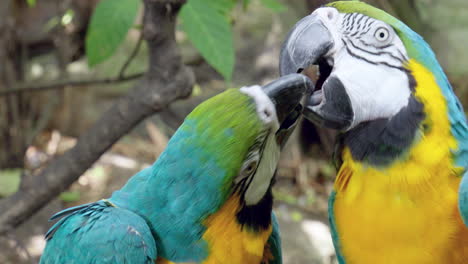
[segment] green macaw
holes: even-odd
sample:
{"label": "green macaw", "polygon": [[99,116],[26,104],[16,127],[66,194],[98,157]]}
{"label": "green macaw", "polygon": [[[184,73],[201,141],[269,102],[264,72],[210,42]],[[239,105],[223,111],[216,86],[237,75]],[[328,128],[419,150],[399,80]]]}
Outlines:
{"label": "green macaw", "polygon": [[339,170],[329,202],[329,215],[335,247],[340,264],[364,264],[368,263],[391,264],[468,263],[468,189],[468,126],[463,109],[429,45],[421,37],[402,22],[381,10],[359,1],[336,1],[318,9],[297,23],[288,36],[281,51],[280,68],[282,74],[297,73],[315,64],[319,67],[320,76],[317,81],[315,90],[309,99],[304,115],[318,124],[341,131],[337,145],[336,158]]}
{"label": "green macaw", "polygon": [[304,94],[311,89],[312,82],[305,76],[294,74],[282,78],[263,87],[253,86],[228,90],[202,103],[188,116],[169,142],[166,149],[152,166],[134,175],[123,188],[113,193],[110,198],[67,209],[54,215],[52,219],[62,218],[46,233],[47,243],[40,264],[105,263],[178,263],[182,262],[211,263],[246,263],[257,264],[262,263],[281,264],[281,252],[278,225],[272,211],[272,197],[271,188],[281,148],[296,124],[302,109],[300,102]]}

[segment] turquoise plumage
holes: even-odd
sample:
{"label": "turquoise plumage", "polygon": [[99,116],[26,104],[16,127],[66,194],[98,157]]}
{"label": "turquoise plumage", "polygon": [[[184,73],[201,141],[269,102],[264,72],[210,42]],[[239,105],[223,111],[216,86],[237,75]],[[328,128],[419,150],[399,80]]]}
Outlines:
{"label": "turquoise plumage", "polygon": [[282,263],[281,240],[280,235],[279,225],[276,217],[274,213],[272,215],[272,232],[268,240],[268,248],[271,254],[272,259],[268,262],[264,262],[261,264],[282,264]]}
{"label": "turquoise plumage", "polygon": [[466,226],[468,226],[468,172],[466,172],[463,177],[460,184],[459,193],[459,209],[461,213],[462,219]]}
{"label": "turquoise plumage", "polygon": [[[52,220],[65,216],[52,227],[45,237],[49,240],[48,249],[41,259],[41,263],[67,263],[71,264],[86,263],[154,263],[157,254],[155,240],[151,234],[149,226],[143,218],[132,212],[121,208],[117,208],[107,201],[98,201],[98,202],[82,205],[67,209],[54,215],[51,219]],[[68,254],[57,254],[57,251],[63,248],[68,249]],[[63,238],[65,239],[50,239],[53,237]],[[95,256],[102,256],[98,261]]]}

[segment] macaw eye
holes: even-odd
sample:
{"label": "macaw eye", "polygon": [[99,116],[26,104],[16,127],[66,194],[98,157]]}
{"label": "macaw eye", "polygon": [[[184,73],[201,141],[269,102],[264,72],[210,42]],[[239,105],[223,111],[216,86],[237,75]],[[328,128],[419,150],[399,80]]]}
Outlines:
{"label": "macaw eye", "polygon": [[253,173],[256,169],[258,164],[258,161],[257,160],[253,160],[251,161],[245,166],[243,171],[244,175],[249,175]]}
{"label": "macaw eye", "polygon": [[236,184],[240,182],[245,179],[249,178],[256,170],[258,165],[259,159],[259,154],[255,152],[251,154],[251,156],[245,162],[242,167],[239,174],[234,181]]}
{"label": "macaw eye", "polygon": [[389,39],[390,35],[390,33],[388,29],[383,27],[381,27],[376,30],[374,35],[377,40],[381,42],[385,42]]}

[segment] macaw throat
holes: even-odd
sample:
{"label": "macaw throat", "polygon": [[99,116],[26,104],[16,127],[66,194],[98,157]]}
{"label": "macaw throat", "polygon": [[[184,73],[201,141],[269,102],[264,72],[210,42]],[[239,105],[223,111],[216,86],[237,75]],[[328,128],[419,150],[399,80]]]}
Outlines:
{"label": "macaw throat", "polygon": [[422,122],[425,119],[424,106],[414,95],[414,87],[416,87],[416,82],[413,76],[408,72],[410,87],[413,92],[408,101],[408,105],[400,110],[397,114],[390,118],[380,119],[362,123],[350,130],[340,136],[339,144],[339,148],[348,147],[354,160],[365,162],[371,165],[378,166],[387,166],[406,153],[416,138]]}
{"label": "macaw throat", "polygon": [[257,204],[249,206],[245,204],[241,205],[240,209],[236,215],[238,223],[242,226],[244,226],[254,231],[254,232],[258,232],[266,230],[270,227],[271,223],[271,218],[273,203],[273,198],[272,194],[271,185],[264,196]]}

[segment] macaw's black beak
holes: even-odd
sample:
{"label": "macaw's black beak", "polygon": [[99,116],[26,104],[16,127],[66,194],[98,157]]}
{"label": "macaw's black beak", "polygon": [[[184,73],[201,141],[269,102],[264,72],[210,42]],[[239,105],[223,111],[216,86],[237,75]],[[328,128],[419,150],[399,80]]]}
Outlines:
{"label": "macaw's black beak", "polygon": [[334,44],[331,34],[321,20],[319,16],[315,14],[310,15],[305,17],[298,22],[296,24],[289,33],[282,46],[280,54],[280,63],[279,67],[281,76],[293,73],[299,73],[303,70],[315,64],[330,51]]}
{"label": "macaw's black beak", "polygon": [[297,121],[301,115],[303,106],[302,108],[301,102],[305,95],[310,94],[313,90],[313,83],[308,77],[298,74],[291,74],[282,77],[262,87],[263,90],[275,105],[277,115],[280,126],[279,130],[276,133],[277,142],[282,148],[297,124]]}

